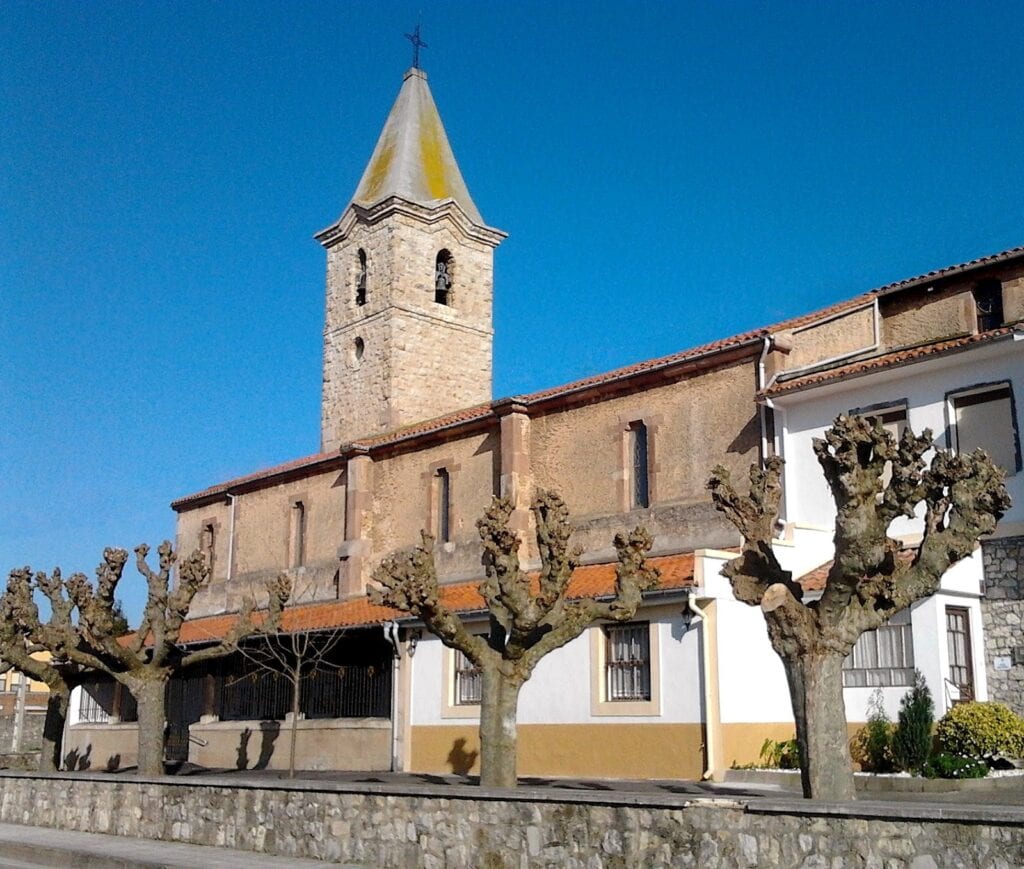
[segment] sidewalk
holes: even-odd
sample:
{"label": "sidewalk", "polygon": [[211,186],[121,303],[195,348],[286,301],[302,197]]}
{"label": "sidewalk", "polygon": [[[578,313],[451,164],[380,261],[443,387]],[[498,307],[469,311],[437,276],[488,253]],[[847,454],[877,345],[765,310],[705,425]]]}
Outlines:
{"label": "sidewalk", "polygon": [[[324,869],[325,863],[315,860],[286,857],[272,857],[245,851],[203,846],[0,823],[0,869],[21,869],[47,867],[58,869],[69,867],[88,869],[132,869],[136,867],[210,869]],[[348,869],[364,869],[356,864],[339,864]]]}

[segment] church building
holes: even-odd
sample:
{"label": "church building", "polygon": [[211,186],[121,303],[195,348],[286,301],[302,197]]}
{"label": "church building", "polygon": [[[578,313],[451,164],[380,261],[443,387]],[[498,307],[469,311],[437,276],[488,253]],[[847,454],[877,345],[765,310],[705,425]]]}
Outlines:
{"label": "church building", "polygon": [[[178,550],[203,549],[212,564],[212,580],[196,599],[184,638],[197,644],[222,635],[245,600],[284,570],[296,589],[282,630],[323,638],[326,663],[301,691],[298,767],[472,773],[478,761],[479,675],[464,657],[444,647],[411,617],[367,602],[369,575],[385,556],[418,543],[421,528],[431,531],[445,601],[469,623],[483,623],[481,547],[475,524],[495,494],[511,498],[525,566],[539,565],[529,506],[535,489],[554,489],[567,501],[584,554],[569,594],[606,596],[614,590],[614,534],[643,524],[655,539],[650,559],[662,576],[631,623],[595,626],[544,660],[522,691],[518,720],[521,775],[655,778],[719,777],[731,764],[755,761],[764,738],[789,739],[794,730],[783,668],[768,643],[761,613],[736,601],[719,571],[740,541],[733,527],[713,509],[704,484],[716,463],[743,481],[751,464],[777,452],[788,460],[777,555],[813,595],[831,558],[833,510],[809,444],[842,411],[877,415],[894,428],[930,426],[950,449],[987,448],[1007,470],[1015,504],[1023,506],[1018,388],[1024,381],[1024,248],[904,280],[785,322],[538,392],[497,399],[492,396],[493,259],[506,233],[486,224],[461,175],[423,70],[409,69],[354,195],[337,221],[315,235],[327,253],[320,452],[210,487],[176,500]],[[1024,509],[1016,505],[993,542],[948,573],[939,593],[859,643],[843,676],[851,728],[863,721],[870,693],[880,687],[891,715],[918,668],[926,674],[940,715],[953,701],[990,696],[1023,705],[1024,647],[1006,627],[1024,611]],[[277,738],[291,709],[290,684],[237,655],[172,683],[171,751],[204,766],[286,766],[287,740]],[[84,693],[68,742],[125,764],[132,705],[111,685]],[[909,519],[897,532],[911,546],[921,530]]]}

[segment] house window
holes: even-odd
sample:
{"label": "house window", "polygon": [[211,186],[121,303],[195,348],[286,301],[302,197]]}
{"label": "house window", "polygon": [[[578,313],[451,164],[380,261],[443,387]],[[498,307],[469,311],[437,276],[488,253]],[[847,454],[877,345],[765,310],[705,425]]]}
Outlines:
{"label": "house window", "polygon": [[291,510],[290,567],[299,567],[305,565],[306,553],[306,509],[302,500],[295,500]]}
{"label": "house window", "polygon": [[446,249],[442,249],[437,255],[435,262],[435,274],[434,278],[435,294],[435,302],[446,306],[451,304],[451,300],[454,272],[454,261],[450,252]]}
{"label": "house window", "polygon": [[867,631],[861,635],[843,665],[843,687],[881,687],[910,686],[914,684],[914,659],[910,609],[905,609],[894,615],[887,623],[872,631]]}
{"label": "house window", "polygon": [[480,667],[472,662],[461,650],[453,650],[454,660],[454,689],[453,693],[455,706],[480,705],[482,697],[482,675]]}
{"label": "house window", "polygon": [[997,280],[987,280],[978,284],[973,291],[975,306],[977,329],[979,333],[998,328],[1003,325],[1004,319],[1001,283]]}
{"label": "house window", "polygon": [[971,645],[970,620],[969,610],[962,607],[946,607],[947,640],[949,659],[949,674],[948,681],[956,694],[952,702],[963,702],[972,701],[975,697]]}
{"label": "house window", "polygon": [[979,448],[983,449],[995,463],[1012,475],[1020,469],[1020,455],[1013,400],[1011,389],[1008,384],[980,391],[952,396],[953,446],[958,453],[967,453]]}
{"label": "house window", "polygon": [[215,527],[214,523],[210,522],[204,524],[201,531],[199,549],[211,574],[213,570],[215,551]]}
{"label": "house window", "polygon": [[434,532],[437,540],[441,542],[449,542],[451,538],[450,518],[451,496],[451,487],[450,474],[446,468],[440,468],[434,473],[433,482]]}
{"label": "house window", "polygon": [[[898,444],[907,426],[907,409],[905,405],[899,405],[886,408],[878,408],[863,410],[856,410],[851,412],[862,416],[870,422],[878,421],[886,431],[890,433],[896,442]],[[892,477],[892,466],[891,461],[887,461],[881,477],[883,491],[888,486]]]}
{"label": "house window", "polygon": [[648,430],[644,422],[636,421],[629,425],[627,432],[627,454],[629,473],[629,509],[649,507],[650,502]]}
{"label": "house window", "polygon": [[605,678],[606,700],[611,702],[630,701],[645,701],[651,699],[651,678],[649,622],[604,626],[606,640],[605,661]]}
{"label": "house window", "polygon": [[355,299],[357,306],[365,305],[367,301],[367,257],[364,249],[358,249],[358,257],[356,281],[356,294]]}

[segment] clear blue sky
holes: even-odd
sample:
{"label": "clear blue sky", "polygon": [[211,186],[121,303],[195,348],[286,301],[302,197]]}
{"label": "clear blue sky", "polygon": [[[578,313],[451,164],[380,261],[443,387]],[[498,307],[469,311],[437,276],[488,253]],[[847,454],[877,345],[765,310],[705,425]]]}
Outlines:
{"label": "clear blue sky", "polygon": [[[336,219],[349,200],[411,59],[406,33],[422,9],[425,69],[469,189],[488,223],[511,233],[496,255],[495,396],[537,389],[762,325],[928,269],[1024,244],[1023,31],[1019,3],[847,3],[289,2],[63,3],[5,0],[0,24],[0,569],[26,564],[92,572],[104,545],[132,546],[174,535],[170,500],[210,484],[318,450],[324,254],[311,235]],[[137,612],[141,595],[125,588],[129,612]]]}

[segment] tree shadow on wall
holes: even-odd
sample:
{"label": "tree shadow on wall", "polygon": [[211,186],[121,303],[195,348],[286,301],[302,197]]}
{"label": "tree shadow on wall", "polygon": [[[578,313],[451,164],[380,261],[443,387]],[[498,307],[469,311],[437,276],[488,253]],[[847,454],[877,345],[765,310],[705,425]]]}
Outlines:
{"label": "tree shadow on wall", "polygon": [[84,753],[81,753],[77,747],[67,753],[64,759],[64,768],[69,771],[83,771],[88,770],[91,766],[91,761],[92,743],[88,744]]}
{"label": "tree shadow on wall", "polygon": [[253,768],[258,770],[262,770],[267,768],[274,752],[274,746],[281,730],[281,724],[277,721],[264,721],[259,724],[261,735],[260,753]]}
{"label": "tree shadow on wall", "polygon": [[239,736],[239,745],[236,751],[236,759],[235,768],[238,770],[244,770],[248,768],[249,759],[248,756],[248,745],[252,735],[252,728],[245,727],[241,732]]}
{"label": "tree shadow on wall", "polygon": [[453,773],[459,775],[467,775],[475,763],[479,755],[478,750],[466,751],[466,744],[467,740],[464,738],[458,738],[454,742],[451,750],[447,758],[447,762],[451,768]]}
{"label": "tree shadow on wall", "polygon": [[[268,767],[274,752],[274,747],[281,730],[281,722],[273,721],[262,721],[259,725],[261,739],[259,754],[251,768],[255,770],[262,770]],[[254,732],[251,728],[247,727],[239,733],[239,744],[236,750],[236,756],[235,769],[240,770],[250,769],[249,745]]]}

